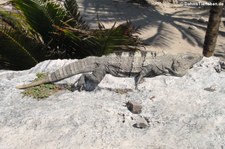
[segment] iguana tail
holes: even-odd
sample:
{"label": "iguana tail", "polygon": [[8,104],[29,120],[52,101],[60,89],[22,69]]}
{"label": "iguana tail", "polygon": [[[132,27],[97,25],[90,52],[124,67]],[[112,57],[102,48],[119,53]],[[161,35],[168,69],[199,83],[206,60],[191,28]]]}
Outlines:
{"label": "iguana tail", "polygon": [[16,86],[17,89],[23,89],[36,86],[47,83],[51,82],[48,77],[47,75],[46,77],[45,77],[41,79],[28,84],[27,84]]}
{"label": "iguana tail", "polygon": [[97,57],[88,57],[74,62],[65,66],[64,66],[53,72],[49,74],[43,78],[41,79],[28,84],[22,85],[15,87],[18,89],[23,89],[31,87],[40,85],[42,84],[56,82],[64,79],[74,75],[82,73],[91,72],[97,67],[96,63],[99,62],[101,62],[101,58]]}

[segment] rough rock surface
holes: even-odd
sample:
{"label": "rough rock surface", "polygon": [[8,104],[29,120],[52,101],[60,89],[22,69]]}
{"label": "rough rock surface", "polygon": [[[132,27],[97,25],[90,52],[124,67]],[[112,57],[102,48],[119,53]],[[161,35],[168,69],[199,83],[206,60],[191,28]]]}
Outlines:
{"label": "rough rock surface", "polygon": [[[44,100],[38,101],[34,99],[26,97],[23,98],[19,90],[15,89],[16,85],[30,81],[34,79],[36,73],[42,71],[51,71],[72,61],[73,60],[64,60],[46,61],[29,70],[17,72],[13,71],[0,71],[0,148],[4,149],[57,148],[78,148],[82,149],[87,148],[109,149],[114,148],[128,148],[132,149],[149,148],[208,148],[212,149],[221,148],[225,148],[225,71],[217,73],[214,68],[218,64],[219,58],[211,57],[213,58],[205,58],[191,69],[188,74],[181,78],[168,76],[160,76],[153,78],[146,78],[144,83],[139,86],[140,91],[134,91],[123,94],[103,88],[123,88],[134,89],[134,82],[133,78],[116,78],[108,74],[100,85],[101,89],[94,92],[74,92],[64,91],[59,93]],[[136,101],[143,106],[141,116],[148,120],[148,126],[144,129],[138,129],[132,126],[136,123],[136,115],[131,113],[124,104],[128,100]],[[70,83],[75,81],[78,76],[61,81]],[[212,87],[216,90],[212,92],[203,89]]]}

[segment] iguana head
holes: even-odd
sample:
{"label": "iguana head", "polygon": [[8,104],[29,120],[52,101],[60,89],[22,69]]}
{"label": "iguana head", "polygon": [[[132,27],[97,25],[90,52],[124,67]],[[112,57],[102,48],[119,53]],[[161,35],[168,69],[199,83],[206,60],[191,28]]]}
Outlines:
{"label": "iguana head", "polygon": [[190,53],[182,55],[181,59],[180,59],[182,62],[184,69],[189,69],[193,67],[193,65],[200,61],[203,57],[204,56],[197,54]]}
{"label": "iguana head", "polygon": [[172,73],[176,76],[180,76],[180,77],[185,75],[189,69],[193,67],[193,65],[200,61],[203,57],[203,56],[195,54],[183,54],[181,55],[177,58],[173,59],[173,62],[171,67],[172,69]]}

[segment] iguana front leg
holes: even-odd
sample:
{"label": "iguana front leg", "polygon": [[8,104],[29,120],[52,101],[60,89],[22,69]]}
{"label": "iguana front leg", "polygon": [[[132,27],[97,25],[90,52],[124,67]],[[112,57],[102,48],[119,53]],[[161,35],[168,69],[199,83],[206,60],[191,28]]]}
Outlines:
{"label": "iguana front leg", "polygon": [[152,77],[163,74],[168,73],[168,69],[167,71],[163,66],[163,65],[158,66],[156,65],[148,65],[144,67],[143,67],[139,74],[135,77],[135,89],[138,89],[138,84],[140,84],[143,80],[144,77]]}

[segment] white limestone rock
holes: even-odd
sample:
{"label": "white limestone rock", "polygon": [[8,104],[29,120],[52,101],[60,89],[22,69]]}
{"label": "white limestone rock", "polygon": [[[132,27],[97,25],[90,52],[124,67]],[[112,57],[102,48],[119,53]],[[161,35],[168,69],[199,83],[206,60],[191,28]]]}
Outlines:
{"label": "white limestone rock", "polygon": [[[225,126],[225,71],[217,73],[214,68],[219,62],[218,58],[213,57],[209,58],[205,58],[197,64],[183,78],[168,76],[159,76],[152,78],[146,78],[144,83],[139,86],[140,91],[127,92],[126,94],[120,94],[103,88],[127,88],[134,89],[134,82],[133,78],[116,78],[108,74],[99,86],[103,89],[92,92],[73,92],[65,91],[43,100],[38,101],[29,97],[22,97],[21,90],[17,90],[15,86],[22,83],[32,81],[35,77],[35,73],[42,71],[53,71],[57,68],[69,63],[74,60],[62,60],[46,61],[39,64],[30,70],[22,71],[0,71],[0,148],[7,149],[17,149],[21,148],[25,149],[36,148],[105,148],[130,148],[134,149],[147,148],[225,148]],[[143,105],[141,116],[148,117],[149,123],[147,128],[143,129],[139,129],[132,127],[136,122],[134,118],[135,115],[128,111],[123,103],[130,100],[139,102]],[[203,89],[212,86],[216,86],[216,90],[212,92]],[[78,76],[63,80],[69,83],[76,80]]]}

